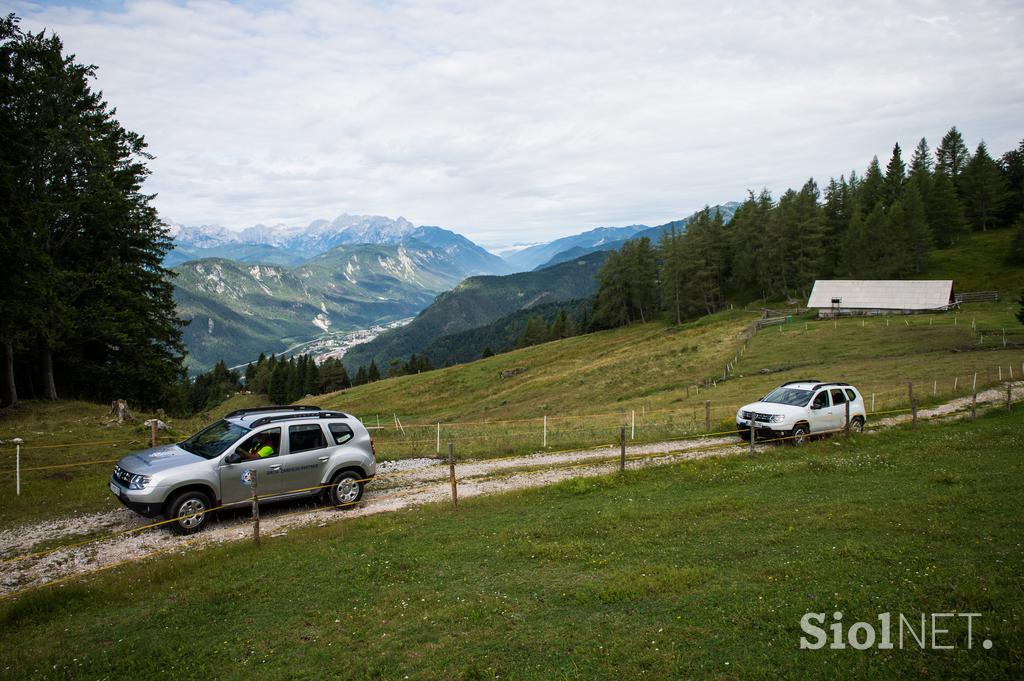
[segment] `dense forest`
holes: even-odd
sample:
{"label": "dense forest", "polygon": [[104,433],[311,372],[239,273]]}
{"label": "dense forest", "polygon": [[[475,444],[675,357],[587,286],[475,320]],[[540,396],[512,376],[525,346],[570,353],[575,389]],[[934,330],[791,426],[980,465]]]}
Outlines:
{"label": "dense forest", "polygon": [[751,193],[728,224],[706,208],[681,232],[670,231],[656,245],[645,239],[630,240],[603,265],[593,317],[595,328],[609,328],[666,314],[677,322],[721,309],[726,297],[806,300],[815,278],[899,279],[921,274],[933,249],[953,247],[967,230],[983,231],[1012,224],[1017,231],[1010,258],[1024,258],[1024,143],[994,160],[982,141],[972,155],[955,126],[946,133],[933,156],[925,139],[920,140],[908,164],[898,143],[883,170],[876,156],[863,174],[831,179],[823,193],[812,178],[798,190],[789,189],[776,202],[768,192]]}
{"label": "dense forest", "polygon": [[172,242],[141,186],[148,174],[146,145],[142,136],[122,128],[100,94],[89,87],[96,70],[65,55],[59,37],[21,32],[14,14],[0,20],[0,226],[0,343],[3,355],[3,398],[6,405],[17,404],[19,395],[56,400],[59,396],[93,399],[127,398],[140,405],[180,405],[184,350],[169,272],[160,265]]}

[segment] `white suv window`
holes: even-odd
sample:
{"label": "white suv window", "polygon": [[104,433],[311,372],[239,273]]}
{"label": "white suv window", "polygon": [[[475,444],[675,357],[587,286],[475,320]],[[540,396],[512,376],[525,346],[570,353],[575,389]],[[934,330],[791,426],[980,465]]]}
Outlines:
{"label": "white suv window", "polygon": [[822,390],[821,392],[817,393],[811,403],[811,409],[818,409],[825,408],[829,406],[828,390]]}
{"label": "white suv window", "polygon": [[855,401],[857,398],[856,394],[852,389],[846,388],[845,391],[848,397],[851,402]]}
{"label": "white suv window", "polygon": [[845,394],[842,389],[831,389],[832,397],[832,401],[834,406],[845,404],[847,402],[847,398]]}

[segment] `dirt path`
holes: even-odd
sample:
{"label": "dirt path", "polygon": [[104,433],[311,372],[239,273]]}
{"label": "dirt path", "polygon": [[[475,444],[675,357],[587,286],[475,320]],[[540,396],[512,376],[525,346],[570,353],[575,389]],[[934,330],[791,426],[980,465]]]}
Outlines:
{"label": "dirt path", "polygon": [[[152,522],[125,509],[96,514],[76,515],[0,532],[0,594],[7,594],[160,553],[179,552],[251,537],[252,527],[247,509],[221,514],[201,533],[181,538],[161,528],[130,532]],[[317,507],[309,503],[286,502],[261,508],[261,532],[266,536],[280,536],[300,526],[319,525],[449,499],[448,466],[435,459],[413,459],[380,463],[377,479],[369,486],[360,506],[343,510]],[[617,468],[618,447],[606,446],[584,450],[535,454],[497,459],[468,461],[457,464],[460,499],[551,484],[567,479],[605,474]],[[636,468],[683,460],[733,455],[747,450],[746,445],[729,436],[671,441],[627,447],[628,468]],[[918,410],[920,419],[951,418],[970,407],[970,398],[962,398],[928,409]],[[1005,389],[994,389],[978,394],[978,405],[1005,401]],[[68,545],[40,556],[11,560],[30,551],[46,547],[46,542]],[[909,413],[874,421],[871,425],[881,429],[910,420]],[[1014,400],[1024,399],[1024,382],[1014,383]],[[89,541],[92,536],[123,532],[102,541]],[[89,542],[77,546],[75,540]]]}

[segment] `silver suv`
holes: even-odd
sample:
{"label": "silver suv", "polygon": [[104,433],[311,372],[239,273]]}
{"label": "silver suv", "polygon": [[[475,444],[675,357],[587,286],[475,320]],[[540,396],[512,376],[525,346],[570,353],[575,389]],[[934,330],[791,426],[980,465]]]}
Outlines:
{"label": "silver suv", "polygon": [[861,432],[867,419],[863,398],[855,387],[846,382],[823,382],[815,380],[800,380],[785,383],[756,402],[742,406],[736,413],[737,430],[743,439],[749,439],[753,427],[757,440],[790,437],[794,444],[801,444],[811,435],[838,431],[846,426],[847,413],[849,413],[851,431]]}
{"label": "silver suv", "polygon": [[177,534],[195,533],[209,521],[210,509],[250,504],[254,476],[260,501],[323,495],[332,506],[350,504],[361,500],[364,484],[376,475],[375,446],[366,428],[353,416],[312,406],[278,406],[237,410],[180,443],[161,446],[129,454],[118,462],[109,481],[109,490],[127,507],[147,517],[164,516]]}

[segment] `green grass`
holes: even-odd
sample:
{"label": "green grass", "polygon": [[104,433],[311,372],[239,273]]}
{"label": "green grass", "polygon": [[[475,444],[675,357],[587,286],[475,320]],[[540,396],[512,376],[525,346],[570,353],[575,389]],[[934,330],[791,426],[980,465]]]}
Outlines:
{"label": "green grass", "polygon": [[952,278],[957,292],[998,290],[1003,299],[1017,301],[1024,286],[1024,267],[1009,264],[1005,261],[1014,233],[1014,229],[1000,229],[981,233],[968,234],[955,248],[933,250],[929,257],[929,264],[921,279]]}
{"label": "green grass", "polygon": [[[27,594],[0,605],[1,672],[8,678],[74,677],[353,678],[802,678],[1019,677],[1024,639],[1021,614],[1024,445],[1022,413],[951,424],[897,429],[873,436],[820,442],[803,448],[766,447],[759,456],[692,462],[565,483],[542,489],[462,501],[457,512],[440,504],[298,531],[255,547],[245,543],[153,560]],[[844,612],[844,622],[875,621],[878,613],[976,612],[973,650],[966,650],[964,619],[948,620],[953,650],[798,650],[800,616],[807,612]],[[986,637],[995,643],[988,652],[978,645]]]}

